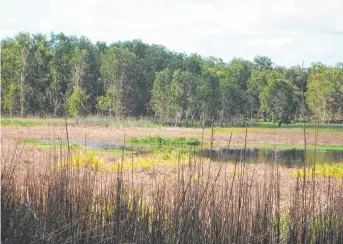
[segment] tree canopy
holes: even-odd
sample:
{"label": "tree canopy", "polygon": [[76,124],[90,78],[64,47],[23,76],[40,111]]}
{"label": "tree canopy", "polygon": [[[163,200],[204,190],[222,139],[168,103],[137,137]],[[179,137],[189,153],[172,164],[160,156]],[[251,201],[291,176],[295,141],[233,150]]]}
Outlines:
{"label": "tree canopy", "polygon": [[343,61],[332,67],[316,62],[306,69],[298,65],[288,68],[275,65],[270,58],[265,56],[256,56],[253,61],[236,58],[228,62],[216,57],[203,57],[195,53],[190,55],[170,51],[162,45],[148,44],[138,40],[115,42],[108,45],[104,42],[99,41],[94,44],[85,37],[67,36],[62,33],[56,34],[52,33],[49,37],[39,34],[20,33],[12,38],[8,37],[1,40],[1,107],[3,115],[14,116],[84,116],[89,114],[107,116],[113,116],[117,118],[145,116],[154,117],[162,122],[184,120],[189,121],[200,120],[204,125],[214,121],[225,123],[231,123],[251,118],[260,118],[269,119],[280,124],[293,122],[302,119],[303,114],[325,122],[330,120],[343,118]]}

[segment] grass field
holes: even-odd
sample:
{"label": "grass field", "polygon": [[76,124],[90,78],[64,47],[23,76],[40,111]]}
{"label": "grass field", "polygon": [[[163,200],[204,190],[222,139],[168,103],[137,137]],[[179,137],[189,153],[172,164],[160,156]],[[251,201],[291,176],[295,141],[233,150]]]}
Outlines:
{"label": "grass field", "polygon": [[[272,148],[281,149],[304,149],[304,145],[302,144],[247,144],[246,147],[249,148],[269,148],[274,149]],[[343,145],[325,145],[319,144],[321,145],[307,145],[306,148],[309,149],[314,149],[316,148],[318,150],[343,150]],[[244,144],[232,144],[232,146],[243,148],[244,146]]]}
{"label": "grass field", "polygon": [[[70,118],[67,119],[67,123],[70,125],[92,125],[103,126],[107,127],[111,126],[115,127],[126,126],[150,127],[158,127],[159,125],[153,122],[147,120],[127,119],[118,120],[106,118],[96,117],[89,117],[83,118],[78,120]],[[1,125],[4,126],[43,126],[64,125],[65,123],[65,118],[1,118]]]}
{"label": "grass field", "polygon": [[[84,125],[111,126],[115,127],[124,126],[132,126],[152,128],[157,127],[161,127],[162,125],[146,119],[136,119],[132,118],[124,119],[119,120],[102,117],[93,116],[89,116],[89,117],[77,119],[67,119],[67,123],[70,125],[77,125],[75,124]],[[1,126],[25,126],[64,125],[66,121],[62,118],[11,118],[1,117]],[[279,129],[278,123],[255,121],[248,122],[248,127],[254,128],[275,129]],[[343,124],[319,124],[319,130],[343,131]],[[303,129],[303,123],[296,123],[294,124],[283,124],[281,128],[286,129]],[[306,129],[315,129],[315,123],[306,123],[305,125]],[[201,127],[199,122],[197,121],[194,125],[195,129]],[[180,123],[179,126],[186,126],[184,123]],[[217,127],[217,130],[224,129],[225,131],[225,128]],[[237,126],[232,128],[239,128],[243,126]],[[190,122],[186,125],[190,127]],[[231,129],[231,126],[226,127]]]}
{"label": "grass field", "polygon": [[[279,128],[277,123],[267,122],[250,122],[249,125],[250,127],[269,128]],[[325,129],[332,130],[343,130],[343,124],[319,124],[318,129],[322,129],[321,130]],[[282,128],[295,129],[303,129],[303,123],[296,123],[294,124],[284,124],[281,126]],[[308,129],[315,129],[316,127],[315,123],[305,123],[305,128]]]}

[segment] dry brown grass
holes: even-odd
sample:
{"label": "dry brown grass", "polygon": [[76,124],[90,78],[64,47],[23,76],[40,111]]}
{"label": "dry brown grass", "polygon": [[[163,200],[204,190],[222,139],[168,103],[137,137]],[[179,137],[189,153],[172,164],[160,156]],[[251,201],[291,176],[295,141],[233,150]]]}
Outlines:
{"label": "dry brown grass", "polygon": [[[127,137],[130,137],[160,135],[160,136],[175,137],[184,136],[201,138],[202,134],[202,129],[196,128],[179,128],[175,127],[157,128],[125,127],[112,127],[90,126],[69,126],[69,139],[81,139],[111,141],[122,141],[125,133]],[[248,130],[247,144],[303,144],[303,135],[301,129],[272,129],[250,128]],[[32,127],[6,126],[1,128],[2,138],[28,138],[37,139],[66,138],[65,126],[42,126]],[[317,143],[327,145],[343,145],[343,132],[337,132],[323,131],[319,137]],[[244,144],[245,140],[245,133],[244,129],[234,129],[231,140],[231,144]],[[227,144],[230,138],[230,131],[224,132],[219,131],[214,134],[213,141],[218,144]],[[315,135],[311,132],[306,132],[307,144],[315,144]],[[204,135],[204,141],[211,141],[211,133],[207,128]]]}
{"label": "dry brown grass", "polygon": [[[157,167],[147,170],[140,169],[121,171],[115,173],[77,167],[58,169],[57,163],[67,159],[71,156],[65,148],[57,147],[48,150],[18,143],[7,136],[2,138],[2,182],[2,243],[9,243],[329,243],[341,243],[343,236],[343,185],[341,179],[325,178],[293,177],[294,169],[280,167],[277,163],[268,165],[264,164],[255,165],[236,162],[223,164],[190,156],[187,161],[176,162],[175,166]],[[69,136],[73,137],[74,133],[72,128]]]}

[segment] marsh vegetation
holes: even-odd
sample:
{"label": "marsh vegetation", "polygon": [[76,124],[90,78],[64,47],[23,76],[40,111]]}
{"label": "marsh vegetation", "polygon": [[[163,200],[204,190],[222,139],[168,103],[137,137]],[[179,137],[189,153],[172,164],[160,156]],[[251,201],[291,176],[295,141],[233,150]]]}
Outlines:
{"label": "marsh vegetation", "polygon": [[[249,145],[249,134],[239,128],[225,140],[227,148],[236,148],[234,160],[219,161],[214,157],[205,158],[194,152],[214,149],[221,146],[221,138],[229,129],[198,129],[159,128],[113,127],[66,126],[51,126],[3,126],[2,133],[2,243],[188,243],[328,243],[340,243],[343,237],[343,201],[342,162],[319,163],[313,158],[306,164],[299,163],[296,167],[285,167],[277,157],[271,163],[264,163],[260,160],[250,160],[247,148],[236,143],[240,140],[239,132],[247,136],[244,145]],[[134,147],[143,144],[151,149],[148,154],[140,154],[125,147],[113,149],[90,148],[91,144],[75,143],[75,139],[86,142],[94,139],[106,141],[111,129],[114,136],[112,142]],[[341,132],[336,130],[328,132],[330,136],[332,146],[342,150],[341,146],[333,144],[341,137]],[[270,128],[271,133],[284,133],[284,129]],[[249,128],[251,135],[258,134],[260,129]],[[43,138],[67,138],[54,141],[46,142]],[[294,128],[289,131],[301,136],[302,131]],[[321,137],[321,133],[308,133],[310,143],[312,135]],[[86,132],[91,128],[94,134]],[[266,129],[261,129],[264,135]]]}

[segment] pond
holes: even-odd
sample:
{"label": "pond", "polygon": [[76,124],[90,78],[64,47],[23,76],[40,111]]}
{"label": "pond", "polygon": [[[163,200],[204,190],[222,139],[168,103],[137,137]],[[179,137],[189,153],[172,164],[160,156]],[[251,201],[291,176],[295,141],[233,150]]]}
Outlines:
{"label": "pond", "polygon": [[[245,157],[245,162],[250,163],[262,162],[268,163],[276,161],[281,164],[289,167],[300,166],[306,157],[306,162],[311,163],[315,161],[318,163],[325,162],[343,162],[343,150],[332,150],[334,149],[319,150],[315,151],[311,149],[306,150],[306,155],[303,149],[275,149],[265,148],[245,149],[245,153],[243,149],[232,149],[225,148],[216,150],[203,149],[197,153],[199,157],[211,158],[217,161],[243,161]],[[152,151],[150,147],[146,145],[125,145],[119,142],[102,141],[92,140],[68,140],[71,145],[73,143],[95,149],[111,149],[126,150],[138,152],[150,152]],[[43,140],[44,142],[61,143],[67,143],[66,140],[51,139],[53,140]]]}
{"label": "pond", "polygon": [[333,162],[343,162],[343,150],[319,150],[315,151],[311,149],[306,150],[306,155],[304,149],[271,149],[267,148],[251,149],[245,149],[245,153],[243,149],[231,149],[223,148],[225,149],[215,150],[203,149],[199,154],[199,156],[210,158],[210,156],[213,160],[222,161],[243,161],[245,156],[245,162],[249,163],[262,162],[268,163],[273,162],[278,162],[286,166],[291,167],[301,165],[305,158],[307,163],[312,163],[315,161],[316,163]]}

